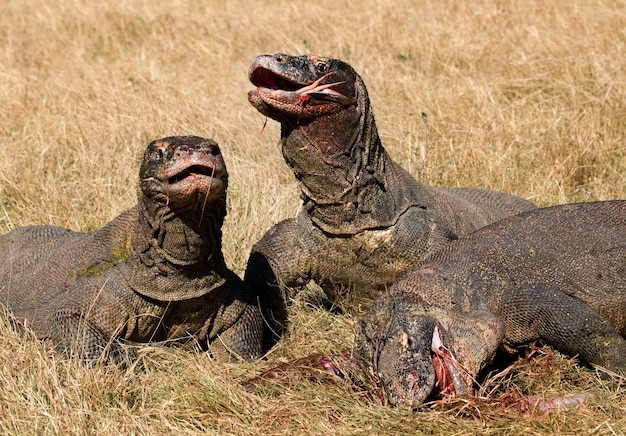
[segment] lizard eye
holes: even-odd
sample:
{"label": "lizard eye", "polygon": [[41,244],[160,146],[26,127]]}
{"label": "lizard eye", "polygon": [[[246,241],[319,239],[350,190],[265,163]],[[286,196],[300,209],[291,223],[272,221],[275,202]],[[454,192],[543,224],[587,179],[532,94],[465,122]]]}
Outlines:
{"label": "lizard eye", "polygon": [[160,140],[156,140],[151,143],[146,151],[146,157],[153,161],[159,161],[163,159],[165,154],[165,150],[168,148],[168,143],[164,141]]}
{"label": "lizard eye", "polygon": [[322,62],[318,62],[315,66],[317,71],[322,74],[326,72],[328,70],[328,66],[326,63]]}

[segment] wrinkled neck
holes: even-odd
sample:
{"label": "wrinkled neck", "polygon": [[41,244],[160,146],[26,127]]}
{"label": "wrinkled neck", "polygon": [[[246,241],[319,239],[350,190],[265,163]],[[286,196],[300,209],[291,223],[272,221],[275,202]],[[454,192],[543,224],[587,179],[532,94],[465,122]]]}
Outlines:
{"label": "wrinkled neck", "polygon": [[300,184],[305,203],[309,203],[313,207],[322,207],[326,205],[343,205],[347,207],[356,206],[358,196],[368,185],[381,183],[384,170],[384,152],[377,133],[374,119],[367,106],[352,106],[341,111],[299,124],[282,123],[282,144],[284,157]]}
{"label": "wrinkled neck", "polygon": [[422,207],[425,193],[421,186],[404,170],[392,161],[381,144],[365,87],[360,79],[357,83],[357,104],[339,112],[320,117],[309,122],[301,123],[283,121],[281,135],[284,158],[293,171],[300,185],[304,211],[313,223],[325,232],[337,235],[350,235],[364,230],[386,228],[395,224],[401,215],[410,207]]}
{"label": "wrinkled neck", "polygon": [[221,227],[225,213],[225,202],[223,208],[209,205],[202,214],[192,209],[172,211],[168,206],[145,199],[139,201],[139,224],[142,228],[143,239],[139,251],[143,263],[149,266],[158,265],[165,269],[187,267],[198,264],[211,264],[221,259]]}

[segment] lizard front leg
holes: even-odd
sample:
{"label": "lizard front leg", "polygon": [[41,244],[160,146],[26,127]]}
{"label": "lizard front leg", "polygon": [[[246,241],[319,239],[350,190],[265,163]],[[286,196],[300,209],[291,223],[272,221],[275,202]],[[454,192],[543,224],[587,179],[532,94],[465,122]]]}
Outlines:
{"label": "lizard front leg", "polygon": [[287,219],[273,226],[253,248],[249,258],[244,278],[245,285],[251,290],[262,310],[266,326],[266,331],[265,349],[270,348],[284,333],[287,327],[286,301],[290,288],[304,286],[310,279],[310,269],[308,251],[303,247],[301,231],[294,219]]}
{"label": "lizard front leg", "polygon": [[67,308],[61,308],[53,314],[53,327],[51,336],[56,348],[68,358],[77,358],[83,361],[94,362],[101,359],[108,363],[121,363],[126,361],[131,357],[115,336],[110,336],[105,334],[91,323],[81,312]]}
{"label": "lizard front leg", "polygon": [[610,321],[583,301],[547,287],[539,285],[510,288],[504,292],[499,300],[497,310],[506,325],[506,341],[513,345],[537,339],[543,340],[557,349],[571,355],[579,355],[583,362],[623,371],[626,366],[626,340],[617,331]]}

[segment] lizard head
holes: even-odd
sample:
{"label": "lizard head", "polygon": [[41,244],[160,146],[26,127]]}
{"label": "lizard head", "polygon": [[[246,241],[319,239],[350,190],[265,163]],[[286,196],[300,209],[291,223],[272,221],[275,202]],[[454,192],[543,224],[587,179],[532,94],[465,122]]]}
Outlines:
{"label": "lizard head", "polygon": [[258,56],[249,68],[249,79],[257,88],[248,93],[249,102],[261,113],[278,121],[282,121],[286,118],[293,117],[302,120],[313,118],[339,111],[356,103],[356,83],[358,75],[348,64],[342,61],[313,55],[293,56],[282,54]]}
{"label": "lizard head", "polygon": [[201,208],[218,200],[225,200],[228,177],[224,161],[217,143],[212,140],[194,136],[178,136],[156,140],[150,143],[145,151],[140,170],[140,188],[143,194],[154,202],[167,205],[171,208]]}
{"label": "lizard head", "polygon": [[360,337],[361,355],[365,363],[379,379],[389,403],[393,405],[416,408],[429,398],[437,396],[471,394],[476,376],[492,359],[504,335],[504,325],[492,315],[485,313],[459,314],[447,312],[443,309],[412,304],[402,300],[390,301],[379,299],[362,322]]}

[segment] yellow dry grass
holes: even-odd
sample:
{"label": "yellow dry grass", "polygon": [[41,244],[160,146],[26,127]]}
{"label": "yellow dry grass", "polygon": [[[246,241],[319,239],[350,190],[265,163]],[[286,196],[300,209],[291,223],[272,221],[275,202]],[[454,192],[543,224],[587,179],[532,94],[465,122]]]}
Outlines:
{"label": "yellow dry grass", "polygon": [[[626,197],[626,4],[618,0],[440,1],[379,0],[263,1],[164,1],[3,0],[0,11],[0,233],[26,224],[55,224],[78,230],[95,230],[134,203],[139,157],[150,140],[174,134],[194,134],[215,138],[222,147],[231,177],[224,249],[229,266],[241,273],[251,247],[274,222],[295,214],[299,203],[297,188],[277,145],[279,127],[271,119],[263,131],[264,119],[247,102],[247,67],[261,53],[312,53],[341,58],[351,63],[367,83],[382,138],[392,156],[425,183],[449,186],[475,186],[496,189],[527,197],[540,205]],[[415,412],[388,408],[355,392],[350,382],[293,381],[249,391],[239,383],[281,361],[315,352],[332,353],[354,346],[356,316],[333,316],[305,298],[298,298],[291,309],[292,330],[264,363],[216,364],[202,355],[166,349],[148,349],[135,367],[125,371],[113,368],[89,368],[59,359],[38,342],[0,326],[0,432],[18,434],[203,434],[392,434],[421,433],[464,434],[622,434],[626,431],[624,378],[599,376],[558,355],[518,364],[512,372],[491,379],[483,391],[495,398],[507,392],[559,395],[593,390],[598,396],[580,411],[528,419],[502,409],[497,402],[458,404]]]}

